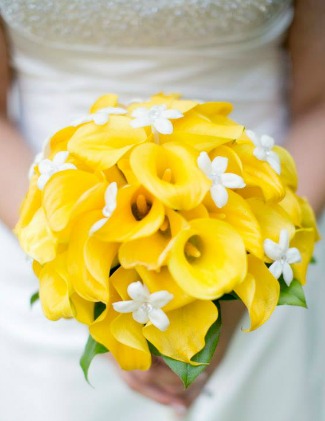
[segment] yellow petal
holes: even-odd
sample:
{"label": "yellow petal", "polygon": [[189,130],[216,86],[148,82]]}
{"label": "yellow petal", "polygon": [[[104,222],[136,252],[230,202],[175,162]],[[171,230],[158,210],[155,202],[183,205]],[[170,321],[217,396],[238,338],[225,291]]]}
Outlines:
{"label": "yellow petal", "polygon": [[306,198],[302,198],[297,196],[299,203],[301,211],[301,226],[304,228],[312,228],[314,232],[315,236],[315,242],[319,241],[321,238],[317,225],[315,214],[313,210],[308,202]]}
{"label": "yellow petal", "polygon": [[269,203],[267,204],[262,201],[264,200],[256,199],[248,199],[247,201],[251,208],[258,221],[261,228],[263,240],[268,239],[278,242],[281,230],[287,230],[289,233],[289,237],[292,238],[295,232],[295,228],[289,216],[280,205],[276,204]]}
{"label": "yellow petal", "polygon": [[236,293],[248,309],[251,325],[246,331],[251,331],[256,329],[266,322],[273,312],[278,302],[280,289],[279,283],[273,276],[267,267],[263,262],[252,255],[247,256],[248,264],[248,273],[244,281],[235,288]]}
{"label": "yellow petal", "polygon": [[160,201],[151,194],[141,187],[137,186],[126,186],[119,190],[117,197],[117,205],[115,210],[110,218],[102,228],[93,235],[98,238],[104,241],[113,242],[127,241],[151,235],[159,229],[164,219],[164,207]]}
{"label": "yellow petal", "polygon": [[76,132],[77,128],[72,126],[68,126],[56,132],[51,138],[49,142],[49,146],[50,152],[48,158],[52,159],[56,153],[67,150],[67,146],[68,142],[75,132]]}
{"label": "yellow petal", "polygon": [[149,236],[130,241],[125,242],[120,246],[119,253],[119,260],[122,266],[126,268],[131,268],[139,265],[143,265],[150,270],[158,270],[162,265],[166,263],[166,259],[170,248],[169,246],[173,237],[182,229],[188,226],[186,221],[176,212],[166,209],[166,215],[164,221],[157,232]]}
{"label": "yellow petal", "polygon": [[[170,252],[168,264],[169,269],[173,277],[180,286],[185,292],[194,297],[201,299],[216,299],[233,290],[235,286],[243,280],[246,274],[246,253],[244,244],[242,239],[235,229],[227,223],[212,219],[198,219],[190,221],[190,228],[181,231],[175,238]],[[196,258],[191,252],[187,253],[187,248],[188,242],[198,250],[199,254]]]}
{"label": "yellow petal", "polygon": [[64,266],[65,264],[65,256],[60,256],[54,260],[44,265],[39,274],[40,287],[39,292],[41,302],[43,311],[46,317],[51,320],[57,320],[61,318],[68,318],[73,317],[73,313],[70,302],[69,295],[69,288],[68,277]]}
{"label": "yellow petal", "polygon": [[299,250],[302,259],[300,263],[292,264],[293,274],[294,272],[294,278],[297,279],[303,286],[306,282],[306,275],[309,264],[313,255],[315,240],[314,232],[312,228],[298,229],[290,243],[290,247],[295,247]]}
{"label": "yellow petal", "polygon": [[73,293],[70,298],[70,302],[72,310],[73,316],[73,317],[81,323],[88,325],[89,325],[93,322],[94,318],[94,303],[85,300],[76,293]]}
{"label": "yellow petal", "polygon": [[196,301],[178,309],[168,312],[168,317],[170,321],[170,325],[164,333],[152,325],[147,325],[143,330],[145,337],[164,355],[183,362],[192,363],[191,359],[196,354],[205,346],[205,337],[210,327],[217,319],[218,315],[218,311],[215,305],[210,301],[204,301],[196,300]]}
{"label": "yellow petal", "polygon": [[95,102],[90,109],[90,113],[95,113],[99,110],[103,108],[110,107],[116,107],[118,103],[118,96],[114,94],[106,94],[104,95],[99,97]]}
{"label": "yellow petal", "polygon": [[139,144],[147,140],[146,131],[142,128],[135,129],[130,126],[131,119],[125,116],[121,116],[111,115],[108,123],[102,126],[98,126],[92,123],[85,124],[77,130],[68,143],[68,150],[74,154],[80,159],[84,160],[90,167],[96,170],[104,170],[115,165],[120,158],[135,145]]}
{"label": "yellow petal", "polygon": [[298,198],[297,197],[290,188],[286,188],[286,194],[285,196],[279,204],[286,212],[289,216],[292,222],[295,226],[301,226],[302,213]]}
{"label": "yellow petal", "polygon": [[73,170],[66,170],[53,175],[44,187],[43,196],[43,204],[44,210],[49,222],[51,229],[55,231],[60,231],[64,229],[68,223],[73,209],[76,203],[85,192],[98,184],[98,179],[95,175],[83,171]]}
{"label": "yellow petal", "polygon": [[134,149],[131,154],[130,159],[131,168],[140,182],[149,191],[163,202],[167,206],[173,209],[182,210],[187,210],[195,207],[199,205],[210,187],[211,183],[198,167],[196,161],[196,154],[191,150],[181,145],[168,143],[162,146],[148,143],[139,146]]}
{"label": "yellow petal", "polygon": [[[244,141],[233,144],[233,150],[237,153],[241,160],[243,165],[243,171],[244,179],[248,187],[259,187],[261,190],[266,201],[280,201],[285,195],[285,188],[280,178],[273,169],[267,162],[259,160],[253,155],[254,149],[254,145]],[[245,197],[245,188],[239,192]]]}
{"label": "yellow petal", "polygon": [[278,155],[280,159],[281,167],[281,179],[283,180],[284,184],[291,188],[292,190],[296,191],[298,183],[298,179],[296,167],[295,163],[293,158],[287,150],[277,145],[274,146],[274,150]]}
{"label": "yellow petal", "polygon": [[18,234],[19,230],[23,227],[29,224],[38,208],[41,206],[41,192],[37,186],[38,175],[34,174],[31,180],[30,184],[29,189],[22,203],[20,210],[19,220],[15,228],[15,233]]}
{"label": "yellow petal", "polygon": [[43,209],[44,208],[40,208],[35,213],[28,225],[20,229],[18,233],[17,233],[20,244],[23,250],[31,257],[42,264],[53,260],[56,254],[58,242],[57,238],[51,230]]}
{"label": "yellow petal", "polygon": [[258,257],[263,258],[264,254],[263,245],[263,240],[260,226],[247,201],[233,191],[229,190],[228,193],[228,201],[226,205],[220,209],[216,207],[209,194],[205,200],[205,203],[210,213],[210,216],[216,218],[221,219],[229,223],[232,227],[236,229],[243,239],[246,249]]}
{"label": "yellow petal", "polygon": [[174,297],[167,305],[163,307],[163,311],[169,312],[170,311],[188,304],[194,301],[195,299],[184,292],[175,281],[169,272],[167,267],[163,267],[160,272],[152,271],[140,266],[137,266],[136,270],[144,284],[149,288],[150,293],[165,290],[174,295]]}
{"label": "yellow petal", "polygon": [[[103,302],[107,302],[109,297],[108,282],[108,271],[106,281],[99,276],[94,277],[89,273],[87,265],[88,264],[93,261],[93,255],[85,252],[86,244],[89,238],[89,231],[92,225],[102,217],[101,213],[98,210],[84,215],[83,217],[77,220],[72,229],[69,243],[68,256],[68,266],[72,284],[74,289],[80,296],[86,300],[95,302],[99,301]],[[97,266],[101,264],[96,262],[96,267],[92,270],[97,274],[99,270]],[[100,262],[102,262],[102,251],[100,251]],[[105,250],[106,245],[104,245]]]}

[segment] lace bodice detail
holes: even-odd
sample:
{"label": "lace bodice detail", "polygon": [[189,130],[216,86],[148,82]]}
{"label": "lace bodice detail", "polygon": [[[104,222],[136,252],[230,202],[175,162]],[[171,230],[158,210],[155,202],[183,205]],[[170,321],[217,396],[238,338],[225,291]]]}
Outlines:
{"label": "lace bodice detail", "polygon": [[154,47],[211,45],[228,42],[238,42],[247,33],[249,37],[258,36],[288,5],[290,0],[91,0],[0,0],[0,10],[6,22],[17,30],[23,32],[25,36],[37,39],[43,43],[75,48],[78,44],[81,48],[102,47]]}

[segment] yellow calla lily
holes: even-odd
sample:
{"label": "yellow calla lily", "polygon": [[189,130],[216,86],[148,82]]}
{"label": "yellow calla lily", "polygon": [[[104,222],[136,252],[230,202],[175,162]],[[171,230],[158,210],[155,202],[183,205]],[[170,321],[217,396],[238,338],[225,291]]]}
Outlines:
{"label": "yellow calla lily", "polygon": [[40,284],[39,293],[43,311],[46,317],[51,320],[57,320],[61,318],[69,318],[73,317],[73,312],[70,301],[70,293],[71,287],[68,275],[66,271],[65,254],[58,256],[56,259],[44,265],[38,275]]}
{"label": "yellow calla lily", "polygon": [[[265,200],[268,201],[272,201],[276,202],[282,199],[285,195],[285,188],[280,178],[273,169],[267,162],[258,160],[254,155],[254,145],[245,141],[241,141],[233,144],[233,149],[241,159],[243,167],[243,176],[248,188],[241,189],[240,194],[246,197],[250,187],[258,187],[261,191]],[[255,195],[259,190],[254,190]]]}
{"label": "yellow calla lily", "polygon": [[123,242],[119,249],[119,261],[124,268],[132,268],[141,265],[145,266],[148,270],[159,270],[166,262],[167,256],[169,251],[172,238],[182,229],[188,226],[187,222],[181,215],[174,211],[166,209],[166,215],[163,223],[155,233],[146,237],[140,238],[130,241]]}
{"label": "yellow calla lily", "polygon": [[21,247],[27,254],[38,262],[43,264],[52,260],[55,258],[58,244],[58,240],[57,238],[50,228],[48,221],[44,212],[43,208],[39,208],[33,216],[29,224],[19,229],[17,234]]}
{"label": "yellow calla lily", "polygon": [[293,191],[289,188],[287,186],[286,190],[286,194],[284,198],[279,203],[279,204],[286,212],[289,216],[292,222],[295,226],[301,226],[302,214],[301,208],[297,197]]}
{"label": "yellow calla lily", "polygon": [[[68,251],[68,263],[69,273],[74,290],[83,298],[86,300],[94,302],[100,301],[106,303],[109,298],[109,288],[108,281],[109,271],[117,248],[115,244],[95,242],[99,240],[89,240],[89,232],[94,223],[100,219],[102,215],[99,211],[94,211],[84,215],[76,221],[71,232]],[[93,254],[96,250],[98,261],[95,261]],[[105,253],[107,256],[107,260],[105,260]]]}
{"label": "yellow calla lily", "polygon": [[98,178],[93,174],[87,172],[76,170],[66,170],[53,175],[46,184],[43,191],[43,207],[50,226],[53,231],[61,231],[67,226],[73,209],[76,203],[85,192],[98,184]]}
{"label": "yellow calla lily", "polygon": [[290,244],[290,247],[295,247],[299,250],[301,257],[301,262],[292,264],[293,274],[294,272],[294,278],[297,279],[303,286],[306,282],[306,275],[309,264],[313,255],[314,245],[315,242],[314,231],[312,228],[307,228],[305,229],[298,229],[295,234]]}
{"label": "yellow calla lily", "polygon": [[245,244],[245,248],[259,258],[263,258],[264,254],[263,247],[263,240],[260,226],[255,216],[246,200],[238,194],[230,190],[228,192],[228,203],[220,209],[218,209],[209,194],[207,196],[204,202],[208,210],[211,217],[223,220],[236,229],[241,236]]}
{"label": "yellow calla lily", "polygon": [[300,197],[297,196],[301,211],[301,226],[304,228],[312,228],[314,232],[315,236],[315,242],[319,241],[321,238],[317,225],[315,214],[313,210],[308,202],[306,198]]}
{"label": "yellow calla lily", "polygon": [[93,123],[86,124],[78,128],[68,143],[68,150],[86,163],[87,165],[95,170],[104,170],[111,167],[116,164],[121,157],[134,146],[147,141],[147,136],[146,131],[142,128],[132,128],[130,124],[131,118],[124,116],[111,115],[107,124],[100,126]]}
{"label": "yellow calla lily", "polygon": [[294,191],[296,191],[298,183],[298,179],[296,166],[293,158],[289,152],[285,149],[277,145],[273,147],[275,153],[276,152],[280,159],[281,167],[281,172],[280,176],[286,186],[290,187]]}
{"label": "yellow calla lily", "polygon": [[277,242],[279,238],[281,230],[287,230],[291,239],[295,233],[295,228],[288,214],[279,204],[265,203],[262,199],[248,199],[247,202],[251,208],[260,225],[262,234],[263,240],[270,239]]}
{"label": "yellow calla lily", "polygon": [[197,219],[189,222],[189,228],[178,233],[174,239],[169,256],[168,265],[170,272],[175,280],[185,292],[194,297],[201,299],[216,299],[229,292],[245,278],[246,272],[246,253],[244,244],[242,239],[235,229],[228,223],[212,219]]}
{"label": "yellow calla lily", "polygon": [[151,235],[158,230],[164,220],[165,214],[164,207],[160,201],[140,186],[126,186],[119,190],[117,197],[117,205],[115,210],[104,226],[95,233],[96,237],[104,241],[116,242],[127,241]]}
{"label": "yellow calla lily", "polygon": [[164,355],[177,360],[196,365],[198,364],[190,360],[205,346],[205,337],[210,327],[218,318],[218,311],[216,306],[210,301],[205,301],[197,300],[185,306],[172,311],[168,312],[168,316],[170,321],[170,325],[166,331],[162,332],[151,324],[143,328],[143,333],[147,340],[151,343]]}
{"label": "yellow calla lily", "polygon": [[265,264],[259,259],[252,255],[247,255],[248,267],[248,272],[246,277],[242,283],[237,286],[234,290],[247,308],[249,313],[251,324],[250,328],[246,329],[247,332],[257,329],[259,327],[267,321],[273,312],[279,300],[280,286],[278,281],[271,273]]}
{"label": "yellow calla lily", "polygon": [[[141,332],[142,326],[134,321],[130,315],[120,315],[114,311],[111,303],[119,301],[121,298],[113,288],[110,289],[110,301],[105,310],[89,327],[90,334],[96,341],[104,345],[111,353],[117,361],[120,367],[125,370],[148,370],[151,364],[151,355],[149,351],[148,346]],[[117,340],[113,333],[117,333],[115,332],[122,328],[121,337],[121,341]],[[135,330],[135,335],[128,336],[130,328]],[[121,318],[116,323],[115,320],[121,316],[128,316],[125,324],[125,318]],[[138,337],[139,331],[143,338]],[[122,335],[125,334],[126,338]]]}
{"label": "yellow calla lily", "polygon": [[89,325],[93,322],[94,318],[94,303],[89,301],[85,300],[76,293],[72,293],[70,297],[70,303],[72,311],[73,317],[81,323],[88,325]]}
{"label": "yellow calla lily", "polygon": [[68,126],[58,131],[50,138],[49,143],[47,149],[49,150],[49,154],[48,158],[52,159],[58,152],[67,150],[67,146],[68,142],[76,131],[77,129],[78,128],[72,126]]}
{"label": "yellow calla lily", "polygon": [[21,229],[29,224],[33,218],[36,211],[40,208],[42,195],[37,185],[38,174],[33,174],[30,184],[29,189],[20,208],[20,217],[18,223],[16,224],[14,232],[18,235]]}
{"label": "yellow calla lily", "polygon": [[196,163],[196,155],[192,150],[181,145],[169,143],[162,146],[154,144],[146,144],[136,147],[132,152],[130,156],[130,162],[132,170],[142,185],[155,196],[161,200],[165,205],[173,209],[180,210],[188,210],[199,205],[205,195],[210,187],[211,183],[199,169]]}

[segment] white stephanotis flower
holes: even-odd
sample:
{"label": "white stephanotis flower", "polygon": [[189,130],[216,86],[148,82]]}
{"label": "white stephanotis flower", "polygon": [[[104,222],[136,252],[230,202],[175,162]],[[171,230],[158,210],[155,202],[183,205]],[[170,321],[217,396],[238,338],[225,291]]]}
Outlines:
{"label": "white stephanotis flower", "polygon": [[274,139],[267,135],[257,136],[253,131],[247,130],[246,132],[253,142],[256,147],[255,148],[253,153],[256,158],[262,161],[266,161],[273,168],[276,173],[280,175],[281,171],[281,166],[279,157],[276,152],[272,150],[275,144]]}
{"label": "white stephanotis flower", "polygon": [[214,202],[218,208],[221,208],[227,204],[228,200],[228,195],[227,188],[242,188],[246,185],[242,177],[236,174],[232,173],[225,173],[228,165],[228,158],[219,156],[215,157],[211,163],[211,161],[207,153],[208,152],[201,152],[197,160],[198,165],[200,169],[204,172],[207,177],[212,180],[212,185],[210,189],[211,196]]}
{"label": "white stephanotis flower", "polygon": [[131,115],[135,119],[130,122],[132,127],[136,128],[150,126],[157,132],[165,135],[173,133],[173,126],[169,119],[178,119],[183,117],[183,113],[176,109],[167,109],[167,105],[155,105],[150,108],[140,107],[134,110]]}
{"label": "white stephanotis flower", "polygon": [[170,323],[168,317],[161,308],[170,302],[173,298],[174,295],[165,290],[155,292],[151,294],[146,286],[139,281],[137,281],[130,284],[127,289],[128,294],[132,300],[115,302],[113,305],[114,310],[121,313],[132,313],[133,319],[139,323],[144,324],[149,321],[161,331],[165,331],[168,327]]}
{"label": "white stephanotis flower", "polygon": [[40,174],[39,179],[38,177],[37,185],[40,190],[43,190],[44,186],[53,175],[58,172],[71,169],[78,169],[75,165],[71,163],[66,163],[69,153],[68,151],[61,151],[54,155],[53,160],[47,159],[43,159],[38,163],[38,167]]}
{"label": "white stephanotis flower", "polygon": [[116,182],[112,182],[106,189],[105,194],[105,205],[102,211],[104,218],[101,219],[92,225],[91,229],[90,227],[89,235],[93,234],[101,228],[109,219],[116,208],[117,201],[116,203],[116,201],[118,189],[117,184]]}
{"label": "white stephanotis flower", "polygon": [[31,179],[34,174],[35,170],[38,165],[44,158],[44,153],[42,152],[38,152],[40,153],[36,154],[33,162],[30,167],[28,172],[28,176],[29,180]]}
{"label": "white stephanotis flower", "polygon": [[277,280],[283,273],[283,278],[287,285],[289,285],[293,279],[293,273],[292,269],[290,265],[301,261],[301,255],[298,249],[294,247],[289,248],[289,232],[286,230],[281,230],[278,244],[270,239],[266,239],[264,242],[264,249],[266,256],[275,261],[273,262],[269,268],[270,271]]}
{"label": "white stephanotis flower", "polygon": [[94,113],[92,113],[83,117],[75,119],[71,124],[73,126],[78,126],[78,125],[92,121],[97,125],[102,125],[106,124],[109,120],[109,116],[112,115],[122,115],[127,113],[127,112],[124,108],[116,107],[108,107],[100,109]]}

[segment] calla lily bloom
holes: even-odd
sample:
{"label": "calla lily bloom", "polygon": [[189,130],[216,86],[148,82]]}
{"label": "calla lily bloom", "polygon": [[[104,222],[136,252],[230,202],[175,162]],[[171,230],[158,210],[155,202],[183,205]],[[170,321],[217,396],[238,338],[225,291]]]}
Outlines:
{"label": "calla lily bloom", "polygon": [[174,279],[187,294],[200,299],[211,300],[221,297],[223,294],[231,292],[246,276],[246,253],[244,244],[242,239],[235,229],[225,222],[212,219],[197,219],[189,222],[189,228],[182,231],[175,237],[169,254],[168,267]]}
{"label": "calla lily bloom", "polygon": [[247,308],[249,313],[251,324],[250,328],[245,331],[255,330],[267,321],[273,312],[279,300],[280,287],[279,283],[270,272],[267,267],[263,262],[252,255],[247,255],[248,267],[248,272],[246,277],[242,283],[237,286],[234,290]]}
{"label": "calla lily bloom", "polygon": [[130,162],[132,170],[142,185],[155,196],[161,200],[167,206],[176,210],[187,210],[198,206],[209,189],[211,183],[199,169],[196,164],[194,151],[181,145],[169,143],[163,146],[148,143],[137,147],[133,150],[130,156]]}
{"label": "calla lily bloom", "polygon": [[116,209],[107,221],[104,226],[92,234],[103,241],[116,242],[127,241],[148,236],[157,231],[163,222],[165,216],[164,207],[160,201],[147,191],[140,186],[126,186],[118,191]]}
{"label": "calla lily bloom", "polygon": [[306,277],[308,266],[310,262],[313,255],[314,248],[315,242],[315,233],[313,228],[303,228],[296,231],[294,236],[290,244],[292,247],[298,249],[300,256],[300,260],[297,260],[291,264],[293,272],[294,278],[297,279],[303,286],[306,282]]}

